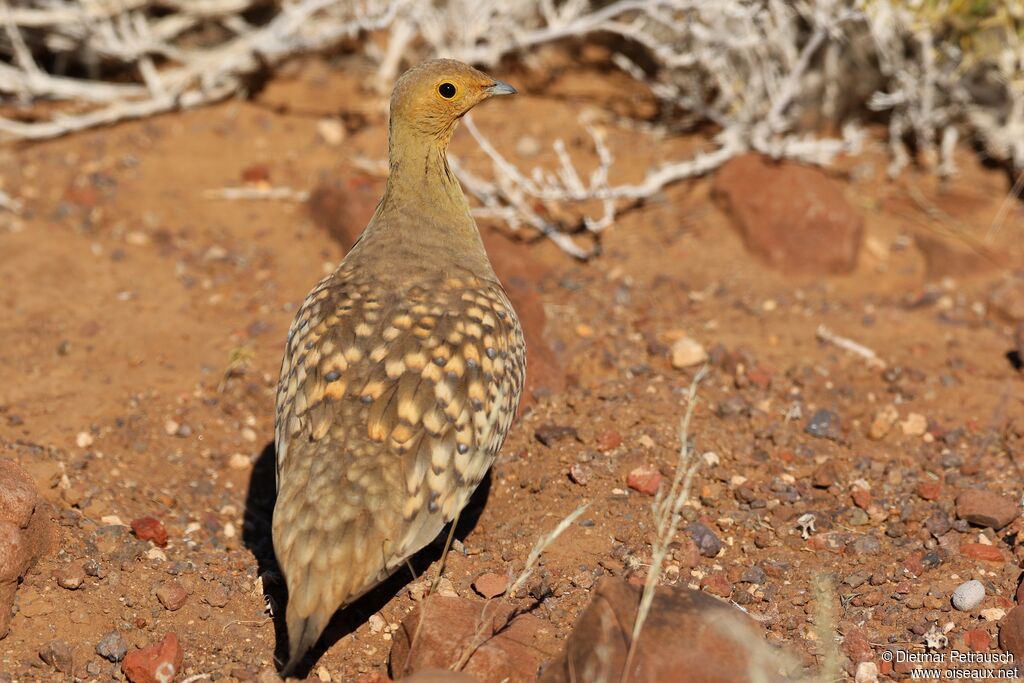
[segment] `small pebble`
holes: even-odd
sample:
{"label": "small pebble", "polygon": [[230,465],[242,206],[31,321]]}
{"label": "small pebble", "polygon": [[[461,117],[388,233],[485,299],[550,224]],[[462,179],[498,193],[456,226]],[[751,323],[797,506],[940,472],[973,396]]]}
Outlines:
{"label": "small pebble", "polygon": [[76,440],[76,445],[80,448],[84,449],[89,447],[93,444],[94,440],[91,434],[85,431],[77,433]]}
{"label": "small pebble", "polygon": [[693,522],[685,528],[693,540],[702,556],[711,558],[716,557],[722,548],[722,543],[711,529],[701,522]]}
{"label": "small pebble", "polygon": [[706,362],[708,358],[707,352],[701,344],[695,340],[689,337],[684,337],[674,342],[671,348],[671,363],[674,368],[681,369],[691,367]]}
{"label": "small pebble", "polygon": [[952,595],[952,603],[955,608],[961,611],[971,611],[983,602],[985,595],[985,589],[983,584],[977,580],[970,580],[958,586],[954,591]]}
{"label": "small pebble", "polygon": [[833,440],[837,440],[841,438],[842,434],[839,416],[835,412],[823,409],[815,412],[808,421],[804,431],[808,434],[814,437]]}
{"label": "small pebble", "polygon": [[168,532],[161,521],[153,517],[145,517],[136,519],[131,522],[131,527],[135,536],[141,540],[148,540],[160,547],[166,547],[168,540]]}
{"label": "small pebble", "polygon": [[112,631],[103,637],[96,646],[96,653],[102,657],[112,662],[118,662],[124,659],[128,649],[128,645],[122,634],[118,631]]}
{"label": "small pebble", "polygon": [[904,435],[909,436],[920,436],[924,435],[927,429],[927,420],[923,415],[916,413],[910,413],[905,420],[900,422],[901,429]]}
{"label": "small pebble", "polygon": [[188,597],[188,593],[182,585],[176,581],[171,580],[160,584],[156,591],[157,598],[164,607],[170,611],[175,611],[181,608],[186,602]]}
{"label": "small pebble", "polygon": [[499,574],[492,572],[487,572],[478,577],[473,583],[473,587],[476,592],[486,599],[494,598],[502,594],[507,590],[509,583],[509,578],[505,575]]}
{"label": "small pebble", "polygon": [[658,470],[649,466],[640,466],[630,471],[627,477],[627,486],[632,489],[644,494],[653,496],[657,493],[661,483],[662,476]]}

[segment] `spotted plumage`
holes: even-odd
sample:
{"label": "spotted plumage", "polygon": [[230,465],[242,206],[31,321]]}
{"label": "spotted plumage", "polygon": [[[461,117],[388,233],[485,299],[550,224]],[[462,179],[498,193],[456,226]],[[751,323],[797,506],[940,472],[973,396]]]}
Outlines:
{"label": "spotted plumage", "polygon": [[461,189],[448,168],[444,152],[457,119],[483,98],[513,90],[466,65],[437,59],[407,73],[396,83],[389,136],[391,171],[382,201],[362,236],[336,271],[321,281],[308,295],[289,330],[278,389],[275,428],[278,494],[273,523],[274,547],[289,590],[287,614],[291,658],[287,668],[293,667],[316,641],[332,614],[381,582],[440,532],[462,509],[498,453],[516,412],[525,376],[525,346],[517,316],[491,268]]}

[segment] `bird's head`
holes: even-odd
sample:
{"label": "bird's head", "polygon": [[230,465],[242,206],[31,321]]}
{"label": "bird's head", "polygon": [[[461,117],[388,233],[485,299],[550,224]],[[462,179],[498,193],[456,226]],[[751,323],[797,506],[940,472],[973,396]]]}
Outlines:
{"label": "bird's head", "polygon": [[458,120],[478,103],[493,96],[515,94],[516,90],[509,84],[499,81],[468,65],[451,59],[434,59],[426,62],[408,71],[397,80],[391,99],[391,126],[393,130],[399,127],[419,133],[446,145]]}

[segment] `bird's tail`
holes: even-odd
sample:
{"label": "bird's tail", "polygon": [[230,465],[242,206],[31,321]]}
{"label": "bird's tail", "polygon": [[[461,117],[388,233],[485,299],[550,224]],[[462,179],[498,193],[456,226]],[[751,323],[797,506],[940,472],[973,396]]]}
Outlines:
{"label": "bird's tail", "polygon": [[[292,674],[308,652],[315,645],[331,616],[329,613],[325,615],[320,609],[307,616],[299,616],[292,614],[286,616],[289,644],[289,657],[288,661],[281,671],[281,676],[286,677]],[[292,612],[290,604],[287,612]]]}

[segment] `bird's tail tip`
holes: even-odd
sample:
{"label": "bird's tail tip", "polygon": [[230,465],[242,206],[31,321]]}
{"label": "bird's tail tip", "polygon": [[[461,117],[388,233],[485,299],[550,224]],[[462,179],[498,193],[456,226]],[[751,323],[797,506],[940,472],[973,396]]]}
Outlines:
{"label": "bird's tail tip", "polygon": [[281,678],[286,678],[293,674],[316,643],[325,625],[324,620],[316,614],[303,618],[288,621],[289,647],[289,659],[280,671]]}

